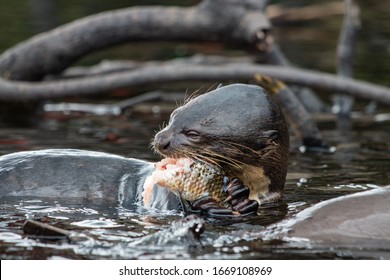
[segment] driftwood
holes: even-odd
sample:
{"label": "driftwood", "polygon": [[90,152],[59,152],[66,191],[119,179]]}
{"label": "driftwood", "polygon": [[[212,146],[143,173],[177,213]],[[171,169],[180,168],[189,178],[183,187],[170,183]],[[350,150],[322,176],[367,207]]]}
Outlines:
{"label": "driftwood", "polygon": [[[108,73],[106,75],[55,81],[42,81],[43,78],[61,72],[81,57],[91,52],[126,42],[162,40],[169,41],[191,41],[220,42],[246,48],[250,47],[258,52],[271,53],[275,50],[272,43],[272,37],[269,33],[271,26],[264,14],[267,1],[247,0],[204,0],[200,4],[188,8],[166,7],[136,7],[103,13],[87,17],[38,35],[8,50],[0,56],[0,96],[0,102],[28,102],[46,99],[55,99],[71,96],[89,95],[106,92],[118,88],[138,86],[155,83],[183,81],[247,81],[252,79],[254,74],[259,73],[277,78],[289,83],[332,92],[337,92],[364,99],[375,100],[379,103],[390,104],[390,92],[388,88],[356,80],[338,78],[333,75],[290,67],[283,67],[260,65],[253,63],[230,63],[226,65],[206,65],[194,64],[178,65],[169,62],[133,68],[129,70]],[[318,105],[316,111],[323,111],[323,105],[319,101],[312,98]],[[308,100],[307,96],[315,97],[310,92],[301,99]],[[278,63],[284,65],[289,63]]]}
{"label": "driftwood", "polygon": [[256,74],[255,77],[256,82],[267,90],[279,103],[283,109],[294,131],[302,140],[302,146],[299,148],[301,152],[323,152],[330,153],[334,152],[337,148],[328,146],[323,140],[319,130],[310,115],[302,104],[296,97],[295,95],[282,81],[258,74]]}
{"label": "driftwood", "polygon": [[299,22],[313,20],[331,16],[339,15],[343,15],[343,3],[339,2],[331,2],[318,4],[314,4],[306,7],[291,8],[287,8],[278,4],[270,5],[267,8],[266,13],[271,22],[275,25],[280,24],[289,24],[292,22]]}
{"label": "driftwood", "polygon": [[[291,88],[302,103],[309,112],[324,112],[328,111],[327,106],[311,89],[307,87],[293,86]],[[280,50],[279,46],[277,44],[273,44],[272,48],[269,48],[269,50],[263,53],[264,58],[265,62],[272,65],[286,66],[293,67],[292,63],[288,60]]]}
{"label": "driftwood", "polygon": [[265,32],[271,27],[263,12],[267,1],[249,0],[244,1],[236,0],[204,0],[199,5],[189,8],[167,7],[135,7],[97,14],[70,23],[36,36],[10,49],[0,56],[0,76],[7,79],[14,80],[34,81],[40,80],[47,74],[59,73],[83,56],[89,53],[119,44],[140,41],[188,41],[221,42],[245,46],[260,47],[267,40]]}
{"label": "driftwood", "polygon": [[[152,6],[154,7],[135,7],[102,13],[81,19],[36,36],[4,52],[0,57],[0,105],[8,102],[6,109],[13,111],[15,106],[21,108],[22,104],[37,106],[43,100],[56,100],[73,96],[89,96],[108,93],[113,90],[123,88],[148,86],[181,81],[246,82],[256,82],[256,75],[269,76],[282,81],[289,85],[281,90],[278,99],[287,112],[306,146],[330,149],[322,140],[319,131],[307,112],[326,112],[327,108],[311,89],[347,95],[351,97],[372,100],[390,106],[390,88],[352,79],[349,74],[353,52],[345,53],[341,47],[339,54],[341,64],[339,76],[325,73],[301,69],[290,64],[273,41],[270,22],[264,13],[268,0],[203,0],[199,5],[185,8]],[[80,58],[92,52],[123,43],[158,40],[188,42],[217,42],[251,51],[256,55],[237,58],[207,58],[198,62],[196,58],[163,62],[145,62],[124,61],[90,68],[68,69]],[[114,114],[145,100],[154,100],[161,97],[160,92],[133,98],[112,106],[103,106],[100,110]],[[271,21],[284,20],[295,20],[292,16],[280,15],[271,17]],[[342,32],[340,47],[351,37],[351,33]],[[339,4],[331,3],[332,10],[329,14],[339,13]],[[348,13],[345,18],[345,30],[349,30],[350,17]],[[93,110],[96,112],[96,107],[80,106],[83,111]],[[255,63],[262,56],[269,65]],[[314,10],[309,8],[300,11],[309,11],[306,15],[312,14]],[[315,11],[322,11],[316,6]]]}
{"label": "driftwood", "polygon": [[110,90],[132,86],[142,86],[169,82],[190,81],[244,81],[252,80],[255,74],[261,74],[270,76],[286,82],[332,92],[341,92],[359,98],[378,101],[380,103],[390,105],[390,89],[386,87],[348,78],[342,78],[335,75],[320,72],[305,70],[293,67],[285,67],[244,63],[233,63],[213,66],[209,65],[189,64],[180,64],[167,62],[148,67],[143,67],[136,71],[129,71],[101,76],[96,76],[88,78],[80,78],[68,80],[52,81],[37,83],[0,80],[0,100],[24,101],[28,100],[51,99],[60,98],[77,95],[78,96],[95,94],[101,92],[106,92]]}
{"label": "driftwood", "polygon": [[53,241],[62,240],[70,241],[71,237],[71,232],[67,230],[61,228],[37,221],[33,220],[26,220],[26,221],[23,226],[23,231],[27,236],[32,237],[39,239],[49,240]]}
{"label": "driftwood", "polygon": [[122,114],[126,110],[135,106],[141,103],[152,101],[164,100],[164,93],[157,91],[145,93],[144,94],[135,96],[125,100],[111,104],[100,104],[72,103],[67,102],[54,104],[55,103],[49,103],[44,105],[44,111],[49,112],[78,112],[89,113],[97,115],[118,115]]}

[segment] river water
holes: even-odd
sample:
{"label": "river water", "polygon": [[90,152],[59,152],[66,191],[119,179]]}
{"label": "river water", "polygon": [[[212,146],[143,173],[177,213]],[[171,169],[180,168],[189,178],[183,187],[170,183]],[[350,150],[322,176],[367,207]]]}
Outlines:
{"label": "river water", "polygon": [[[390,258],[389,252],[378,250],[362,250],[358,248],[313,248],[298,240],[287,240],[262,236],[267,226],[292,217],[297,213],[318,202],[343,195],[390,185],[390,121],[380,115],[376,120],[366,115],[346,124],[323,119],[318,123],[325,141],[338,149],[334,154],[303,154],[298,151],[299,141],[292,134],[291,145],[291,154],[284,198],[286,205],[270,209],[260,209],[261,216],[230,222],[206,219],[206,229],[202,236],[202,246],[189,246],[185,242],[166,245],[134,245],[137,240],[168,228],[171,223],[183,217],[181,213],[158,213],[136,209],[108,208],[101,205],[80,204],[59,199],[42,199],[18,198],[0,203],[0,259],[161,259],[243,259],[311,259]],[[169,117],[169,113],[176,105],[172,103],[151,103],[140,105],[122,116],[101,116],[68,112],[60,113],[46,112],[42,120],[35,127],[0,126],[0,155],[18,151],[52,148],[75,148],[106,152],[153,161],[159,159],[148,147],[155,133]],[[334,54],[334,45],[340,20],[334,18],[317,24],[329,35],[325,49],[319,46],[326,36],[317,36],[318,41],[306,34],[306,39],[299,42],[305,52],[298,48],[293,36],[307,30],[305,26],[299,25],[285,33],[282,46],[293,62],[299,61],[305,66],[333,71],[334,63],[329,61]],[[369,34],[375,37],[361,45],[358,55],[357,76],[371,81],[389,85],[388,76],[383,69],[390,70],[388,29],[377,30],[371,26],[378,27],[380,18],[370,15],[372,19],[363,33],[364,38],[369,38]],[[45,241],[27,238],[23,234],[22,228],[25,221],[32,218],[69,230],[84,237],[75,242],[59,241]],[[379,113],[389,113],[388,108],[379,107]],[[358,111],[364,110],[365,103],[359,104]],[[370,46],[382,51],[370,52]],[[377,4],[378,11],[387,5]],[[314,54],[323,59],[313,59]],[[375,61],[377,68],[370,66]]]}
{"label": "river water", "polygon": [[[0,210],[0,255],[2,259],[44,259],[49,258],[92,259],[167,258],[171,259],[214,258],[283,258],[303,259],[312,258],[376,258],[389,257],[388,253],[379,251],[363,251],[359,248],[354,249],[311,249],[304,243],[279,239],[262,238],[261,233],[267,225],[290,218],[302,210],[318,202],[338,196],[380,187],[389,184],[390,172],[390,161],[389,144],[390,134],[388,121],[372,123],[354,121],[351,130],[337,129],[334,122],[321,123],[323,135],[327,142],[337,147],[335,154],[302,154],[298,151],[299,141],[292,136],[292,146],[288,177],[285,189],[285,206],[261,210],[259,216],[231,222],[227,221],[206,220],[206,229],[202,237],[203,247],[191,247],[185,242],[179,242],[165,246],[131,246],[136,240],[168,228],[171,223],[183,217],[181,213],[158,213],[151,211],[135,209],[109,208],[99,205],[78,204],[72,201],[65,201],[61,199],[43,199],[19,198],[2,202]],[[141,114],[134,111],[129,117],[86,116],[63,115],[63,119],[58,119],[58,114],[48,114],[42,124],[41,128],[23,129],[9,128],[0,130],[2,137],[1,154],[22,150],[49,148],[76,148],[107,152],[149,160],[159,159],[150,151],[148,144],[161,123],[168,118],[167,114]],[[86,240],[70,243],[65,241],[49,242],[27,238],[23,235],[22,226],[27,218],[34,219],[87,236]],[[156,103],[149,107],[156,111]]]}

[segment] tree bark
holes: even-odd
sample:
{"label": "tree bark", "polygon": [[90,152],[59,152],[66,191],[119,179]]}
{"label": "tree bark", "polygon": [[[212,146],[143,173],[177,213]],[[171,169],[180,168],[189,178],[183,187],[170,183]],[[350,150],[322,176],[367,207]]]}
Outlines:
{"label": "tree bark", "polygon": [[8,50],[0,56],[0,76],[6,79],[32,81],[41,80],[45,75],[59,73],[84,55],[99,50],[122,43],[141,41],[156,41],[160,40],[169,41],[214,41],[255,47],[265,39],[264,31],[269,29],[270,25],[263,12],[267,1],[242,0],[204,0],[199,5],[187,8],[154,6],[150,7],[134,7],[101,13],[80,19],[52,30],[38,35]]}
{"label": "tree bark", "polygon": [[275,4],[267,6],[267,15],[270,20],[274,25],[283,24],[290,24],[293,22],[301,22],[314,20],[337,15],[343,15],[343,4],[338,1],[336,2],[328,2],[317,4],[313,4],[309,6],[304,7],[292,8],[286,7],[280,4]]}
{"label": "tree bark", "polygon": [[363,99],[374,100],[380,103],[390,105],[390,89],[386,87],[348,78],[344,78],[321,72],[305,70],[293,67],[285,67],[244,63],[231,63],[223,65],[208,65],[171,63],[167,62],[141,68],[135,71],[127,71],[94,77],[36,83],[32,82],[21,82],[0,80],[0,101],[23,101],[49,99],[56,99],[71,96],[93,95],[119,88],[141,86],[171,82],[188,81],[251,81],[256,73],[270,76],[288,83],[310,87],[320,90],[332,92],[340,92]]}
{"label": "tree bark", "polygon": [[[325,103],[308,87],[303,87],[295,86],[290,88],[296,94],[299,99],[303,104],[308,111],[312,113],[315,112],[324,112],[328,111]],[[267,51],[263,53],[265,59],[268,64],[283,66],[294,66],[284,55],[277,44],[273,44],[272,48]]]}
{"label": "tree bark", "polygon": [[320,152],[331,153],[335,151],[335,147],[331,147],[324,142],[320,132],[316,124],[306,109],[296,96],[284,83],[279,80],[258,74],[256,74],[255,77],[256,82],[267,90],[269,94],[273,95],[281,106],[294,131],[302,140],[302,146],[299,148],[301,152]]}

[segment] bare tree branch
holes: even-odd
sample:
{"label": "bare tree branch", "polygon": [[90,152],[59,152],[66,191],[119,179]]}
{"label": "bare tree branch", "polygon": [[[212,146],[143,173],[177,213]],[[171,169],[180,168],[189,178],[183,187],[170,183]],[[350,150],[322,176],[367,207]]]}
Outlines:
{"label": "bare tree branch", "polygon": [[75,103],[70,103],[66,102],[57,104],[44,104],[44,110],[47,112],[53,111],[56,112],[77,112],[92,113],[98,115],[118,115],[122,114],[125,110],[134,106],[141,103],[151,101],[161,100],[163,93],[159,91],[154,91],[132,97],[128,99],[112,104],[97,104]]}
{"label": "bare tree branch", "polygon": [[267,6],[266,14],[273,24],[282,24],[294,22],[299,22],[313,20],[331,16],[339,15],[343,15],[343,3],[338,1],[336,2],[328,2],[319,4],[315,4],[308,6],[304,7],[292,8],[285,7],[279,4],[275,4]]}
{"label": "bare tree branch", "polygon": [[[303,87],[295,86],[290,88],[297,96],[302,103],[309,112],[326,112],[327,108],[326,104],[308,87]],[[267,51],[263,53],[265,60],[268,64],[283,66],[294,66],[284,55],[277,44],[273,44],[271,48]]]}
{"label": "bare tree branch", "polygon": [[0,56],[0,76],[6,79],[32,81],[41,80],[45,75],[59,73],[84,55],[104,48],[123,43],[139,41],[208,41],[229,43],[239,45],[255,46],[265,39],[264,31],[269,29],[270,25],[263,12],[266,1],[243,0],[204,0],[199,5],[187,8],[154,6],[148,7],[135,7],[113,11],[105,12],[80,19],[47,32],[38,35],[8,50]]}
{"label": "bare tree branch", "polygon": [[301,152],[311,151],[331,153],[335,151],[335,148],[328,145],[322,140],[321,134],[316,124],[300,101],[292,91],[282,82],[276,79],[266,76],[255,74],[255,82],[264,87],[269,93],[273,95],[281,106],[294,131],[302,140],[302,146],[299,148]]}
{"label": "bare tree branch", "polygon": [[60,98],[78,95],[89,95],[106,92],[114,89],[182,81],[251,81],[256,73],[273,77],[288,83],[309,87],[330,92],[341,92],[359,98],[378,101],[380,103],[390,105],[390,89],[386,87],[348,78],[342,78],[335,75],[314,71],[305,70],[293,67],[285,67],[244,63],[231,63],[224,65],[209,65],[170,63],[169,62],[142,68],[135,71],[129,71],[90,78],[43,82],[39,83],[0,80],[0,100],[11,101],[22,101]]}

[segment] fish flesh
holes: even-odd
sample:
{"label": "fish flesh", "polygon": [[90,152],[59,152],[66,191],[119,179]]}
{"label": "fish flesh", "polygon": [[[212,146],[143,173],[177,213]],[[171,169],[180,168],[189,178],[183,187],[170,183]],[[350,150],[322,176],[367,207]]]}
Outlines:
{"label": "fish flesh", "polygon": [[144,186],[143,199],[146,206],[150,204],[152,190],[156,183],[159,187],[163,187],[170,190],[186,201],[191,202],[206,196],[213,198],[217,204],[224,206],[227,195],[223,188],[225,175],[222,169],[217,166],[195,160],[188,158],[182,158],[176,159],[170,158],[166,158],[155,164],[155,170],[146,180]]}

